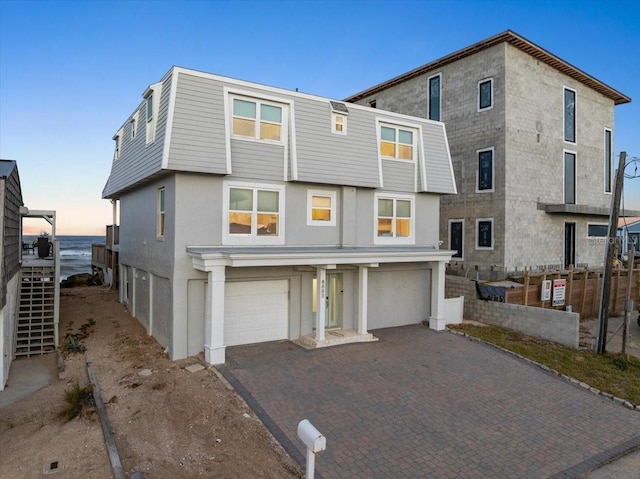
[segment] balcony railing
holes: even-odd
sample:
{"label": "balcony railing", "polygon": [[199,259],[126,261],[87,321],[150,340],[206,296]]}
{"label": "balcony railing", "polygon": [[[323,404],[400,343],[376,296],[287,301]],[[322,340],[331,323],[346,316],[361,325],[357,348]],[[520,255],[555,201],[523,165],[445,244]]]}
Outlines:
{"label": "balcony railing", "polygon": [[106,225],[106,245],[108,246],[115,245],[119,244],[119,225]]}

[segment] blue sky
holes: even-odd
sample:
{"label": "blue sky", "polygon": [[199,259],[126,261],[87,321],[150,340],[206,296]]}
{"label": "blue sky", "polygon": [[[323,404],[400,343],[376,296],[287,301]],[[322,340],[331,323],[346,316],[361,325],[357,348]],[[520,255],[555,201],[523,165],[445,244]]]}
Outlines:
{"label": "blue sky", "polygon": [[[615,154],[625,150],[631,157],[640,157],[640,1],[630,1],[370,1],[55,1],[28,1],[0,0],[0,158],[17,160],[25,204],[32,209],[56,209],[58,234],[104,234],[104,226],[112,221],[111,204],[100,196],[109,173],[114,147],[112,137],[140,101],[146,86],[159,80],[173,64],[255,82],[340,99],[495,34],[510,29],[635,100],[615,108]],[[640,209],[640,178],[625,182],[624,206]]]}

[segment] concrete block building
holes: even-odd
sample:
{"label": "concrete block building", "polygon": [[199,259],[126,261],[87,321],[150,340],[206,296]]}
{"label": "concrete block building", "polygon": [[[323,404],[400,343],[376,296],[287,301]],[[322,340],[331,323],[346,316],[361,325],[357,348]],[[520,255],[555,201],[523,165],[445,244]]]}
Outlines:
{"label": "concrete block building", "polygon": [[448,195],[441,198],[440,234],[445,245],[456,252],[449,268],[488,279],[527,269],[601,266],[604,257],[604,247],[616,165],[613,153],[614,129],[614,106],[632,101],[628,97],[512,31],[506,31],[351,96],[346,101],[440,121],[446,124],[458,195]]}

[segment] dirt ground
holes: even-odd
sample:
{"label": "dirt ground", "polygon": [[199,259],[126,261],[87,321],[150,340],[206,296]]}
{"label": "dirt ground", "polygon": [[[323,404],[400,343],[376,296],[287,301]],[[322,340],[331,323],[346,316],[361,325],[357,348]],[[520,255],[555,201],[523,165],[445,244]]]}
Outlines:
{"label": "dirt ground", "polygon": [[168,479],[205,477],[228,478],[248,477],[273,478],[300,478],[304,472],[279,446],[245,403],[210,367],[192,373],[184,368],[194,364],[206,365],[202,356],[171,362],[162,348],[126,310],[117,300],[116,292],[101,286],[61,289],[60,337],[63,345],[68,334],[87,336],[81,340],[87,352],[64,355],[65,368],[58,378],[55,353],[40,358],[54,373],[54,382],[30,396],[0,410],[0,477],[14,479],[48,477],[47,471],[56,472],[50,477],[63,478],[102,479],[112,477],[99,418],[90,406],[79,416],[66,423],[58,416],[66,406],[65,393],[76,385],[89,386],[85,357],[90,356],[112,428],[123,468],[128,478],[134,472],[140,472],[148,479]]}

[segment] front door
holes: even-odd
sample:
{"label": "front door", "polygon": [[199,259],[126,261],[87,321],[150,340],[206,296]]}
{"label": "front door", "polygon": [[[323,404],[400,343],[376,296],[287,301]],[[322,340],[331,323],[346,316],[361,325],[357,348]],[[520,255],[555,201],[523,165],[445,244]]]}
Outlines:
{"label": "front door", "polygon": [[[325,316],[325,328],[340,328],[342,325],[343,299],[343,273],[327,273],[327,284],[325,300],[326,307]],[[317,279],[313,278],[313,314],[314,330],[316,326],[317,308]]]}
{"label": "front door", "polygon": [[575,265],[575,239],[576,223],[565,223],[565,234],[564,257],[564,267],[566,268],[571,265]]}

